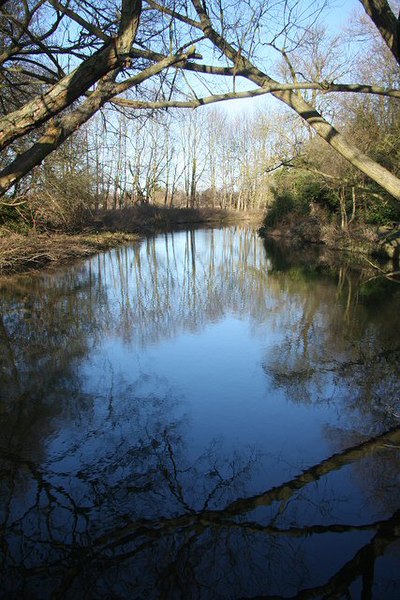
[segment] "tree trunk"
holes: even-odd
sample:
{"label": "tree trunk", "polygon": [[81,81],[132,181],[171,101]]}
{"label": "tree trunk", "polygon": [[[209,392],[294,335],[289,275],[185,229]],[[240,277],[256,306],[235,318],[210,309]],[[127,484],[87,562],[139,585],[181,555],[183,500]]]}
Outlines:
{"label": "tree trunk", "polygon": [[26,104],[21,108],[6,115],[0,119],[0,151],[12,142],[46,122],[70,105],[87,91],[107,73],[113,70],[118,66],[122,66],[125,60],[123,55],[129,51],[135,37],[141,11],[141,0],[123,0],[121,23],[118,35],[113,42],[107,44],[86,60],[70,74],[64,77],[47,91]]}
{"label": "tree trunk", "polygon": [[42,137],[26,151],[15,158],[13,162],[0,172],[0,197],[18,181],[46,158],[52,152],[57,148],[71,135],[85,123],[107,102],[122,91],[139,84],[171,65],[180,60],[187,58],[188,54],[177,56],[169,56],[152,65],[134,77],[120,83],[114,81],[121,69],[116,69],[107,74],[98,84],[96,90],[83,102],[76,109],[60,118],[58,122],[51,122]]}
{"label": "tree trunk", "polygon": [[114,81],[109,80],[100,82],[95,92],[77,109],[63,117],[59,123],[51,123],[47,128],[44,134],[35,144],[26,151],[18,156],[13,162],[0,173],[0,196],[4,194],[7,190],[35,167],[41,163],[47,156],[57,148],[94,114],[100,109],[113,93],[114,85]]}
{"label": "tree trunk", "polygon": [[315,131],[343,157],[349,162],[373,180],[395,198],[400,200],[400,180],[386,169],[362,152],[354,145],[350,142],[330,124],[311,106],[300,96],[291,90],[286,92],[274,92],[273,95],[295,110]]}
{"label": "tree trunk", "polygon": [[191,180],[190,183],[190,206],[191,208],[195,208],[196,198],[196,183],[197,165],[197,161],[195,157],[193,157],[192,162]]}
{"label": "tree trunk", "polygon": [[360,0],[366,12],[374,23],[385,42],[398,64],[400,65],[400,13],[397,19],[391,9],[387,0]]}

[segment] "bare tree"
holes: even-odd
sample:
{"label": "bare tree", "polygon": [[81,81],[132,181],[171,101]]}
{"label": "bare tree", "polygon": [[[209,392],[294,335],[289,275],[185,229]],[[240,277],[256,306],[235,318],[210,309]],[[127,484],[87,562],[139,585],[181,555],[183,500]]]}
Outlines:
{"label": "bare tree", "polygon": [[[270,94],[293,110],[340,155],[394,197],[400,200],[400,181],[395,175],[364,153],[324,118],[313,104],[306,101],[300,90],[314,90],[322,93],[345,92],[382,95],[400,99],[400,90],[368,84],[350,84],[319,80],[320,71],[315,71],[310,81],[300,81],[295,77],[289,82],[279,82],[264,69],[272,50],[286,56],[306,39],[325,2],[279,0],[273,3],[256,0],[230,5],[211,0],[206,4],[199,0],[184,1],[179,9],[174,2],[145,0],[145,12],[140,0],[119,0],[116,4],[101,0],[82,3],[63,0],[25,0],[22,4],[7,0],[0,5],[0,35],[4,50],[0,57],[1,74],[9,83],[17,77],[21,92],[16,103],[3,101],[0,123],[0,147],[4,152],[0,174],[0,196],[4,194],[108,103],[138,111],[175,107],[194,108],[219,101]],[[386,0],[361,1],[394,56],[398,59],[398,23]],[[200,63],[194,46],[208,56],[215,50],[213,64]],[[228,78],[230,91],[222,93],[218,81]],[[243,81],[251,82],[251,89],[243,89]],[[201,96],[201,89],[208,89],[207,95]]]}
{"label": "bare tree", "polygon": [[[11,154],[11,162],[0,172],[0,195],[4,193],[22,177],[27,174],[97,112],[107,102],[117,95],[139,85],[175,63],[188,58],[194,53],[192,47],[189,52],[159,57],[148,66],[140,68],[137,73],[122,80],[118,79],[131,64],[131,50],[136,37],[142,8],[141,0],[121,0],[121,12],[116,37],[108,37],[99,50],[93,43],[94,51],[87,59],[85,54],[79,66],[66,75],[59,69],[62,76],[45,91],[36,96],[21,107],[4,115],[0,120],[0,149],[5,149],[14,141],[47,123],[47,127],[39,139],[20,155]],[[89,32],[105,38],[103,33],[59,2],[52,0],[51,4],[78,23]],[[30,32],[36,46],[41,46],[41,36],[34,32]],[[65,112],[80,97],[85,98],[77,107]],[[13,16],[2,9],[3,14],[12,22]],[[46,47],[42,52],[46,55],[54,56]],[[39,2],[34,9],[38,10],[44,2]],[[21,49],[18,45],[18,49],[13,48],[14,55]],[[54,52],[61,52],[62,48],[58,47]],[[95,90],[89,89],[97,83]],[[95,12],[96,2],[92,7]]]}
{"label": "bare tree", "polygon": [[192,208],[196,207],[198,196],[198,184],[204,169],[204,162],[201,150],[204,146],[204,135],[203,137],[204,122],[198,113],[191,112],[186,115],[182,123],[181,132],[181,142],[184,166],[184,184],[186,199],[186,206]]}
{"label": "bare tree", "polygon": [[[374,180],[387,191],[400,200],[400,180],[380,165],[361,152],[322,117],[320,113],[304,100],[301,95],[293,90],[285,90],[271,91],[272,95],[297,112],[312,129],[326,141],[340,154],[352,164]],[[213,26],[209,14],[199,0],[192,0],[200,21],[200,27],[209,40],[235,65],[237,65],[237,70],[250,80],[261,88],[276,84],[276,81],[265,73],[244,56],[241,50],[228,43],[217,31]]]}

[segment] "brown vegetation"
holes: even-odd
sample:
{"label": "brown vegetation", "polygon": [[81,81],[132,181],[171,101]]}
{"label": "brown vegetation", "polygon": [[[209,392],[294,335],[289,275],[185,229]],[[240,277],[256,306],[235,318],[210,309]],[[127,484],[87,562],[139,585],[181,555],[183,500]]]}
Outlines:
{"label": "brown vegetation", "polygon": [[111,231],[120,231],[143,234],[154,233],[161,231],[170,230],[194,224],[228,225],[243,222],[259,225],[263,217],[263,211],[239,211],[211,208],[168,208],[151,205],[144,205],[117,210],[99,211],[95,222],[96,226]]}
{"label": "brown vegetation", "polygon": [[27,234],[16,233],[5,227],[0,229],[0,275],[38,269],[67,262],[79,258],[86,257],[121,245],[139,240],[140,236],[197,224],[224,225],[245,222],[259,225],[262,218],[261,211],[242,212],[213,209],[169,209],[153,206],[139,206],[119,210],[101,211],[91,222],[92,230],[77,234],[47,232],[41,233],[30,230]]}
{"label": "brown vegetation", "polygon": [[332,221],[324,211],[318,210],[311,215],[307,214],[290,213],[284,217],[275,226],[260,228],[260,234],[264,237],[279,238],[285,243],[295,246],[302,246],[312,244],[323,245],[327,250],[342,251],[356,255],[361,255],[391,260],[397,268],[399,261],[400,239],[400,232],[398,227],[381,227],[357,223],[343,230],[337,222]]}
{"label": "brown vegetation", "polygon": [[54,234],[40,234],[31,232],[27,235],[16,233],[3,229],[0,233],[0,274],[6,274],[38,269],[48,266],[67,262],[77,258],[86,257],[122,244],[139,240],[138,236],[125,233],[95,232],[76,235],[69,235],[64,233]]}

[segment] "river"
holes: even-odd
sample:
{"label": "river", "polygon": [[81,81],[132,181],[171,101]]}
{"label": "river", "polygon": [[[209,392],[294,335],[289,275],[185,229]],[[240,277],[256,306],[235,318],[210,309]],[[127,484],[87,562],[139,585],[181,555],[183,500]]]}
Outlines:
{"label": "river", "polygon": [[233,227],[184,231],[159,235],[60,269],[8,278],[0,283],[0,383],[1,552],[0,598],[215,599],[261,598],[396,598],[400,581],[400,285],[315,253],[294,252],[261,240],[251,228]]}

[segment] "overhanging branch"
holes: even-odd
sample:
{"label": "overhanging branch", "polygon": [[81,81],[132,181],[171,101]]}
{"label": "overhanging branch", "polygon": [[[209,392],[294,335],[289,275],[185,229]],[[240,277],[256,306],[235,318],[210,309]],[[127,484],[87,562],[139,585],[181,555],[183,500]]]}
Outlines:
{"label": "overhanging branch", "polygon": [[[176,108],[190,108],[194,109],[206,105],[229,100],[250,98],[269,94],[277,91],[298,90],[319,90],[324,94],[332,92],[345,92],[382,95],[400,99],[400,90],[381,88],[377,86],[373,86],[358,84],[329,84],[324,83],[273,84],[269,84],[259,88],[238,92],[231,92],[223,94],[215,94],[200,98],[195,98],[188,100],[143,101],[133,100],[125,98],[113,98],[112,103],[123,107],[135,109],[151,109]],[[186,65],[182,68],[186,69]]]}

